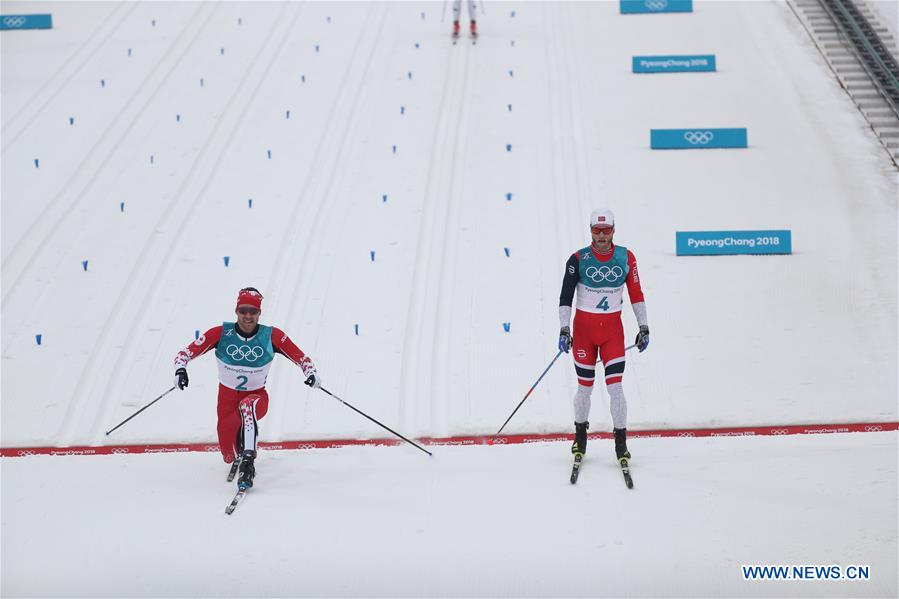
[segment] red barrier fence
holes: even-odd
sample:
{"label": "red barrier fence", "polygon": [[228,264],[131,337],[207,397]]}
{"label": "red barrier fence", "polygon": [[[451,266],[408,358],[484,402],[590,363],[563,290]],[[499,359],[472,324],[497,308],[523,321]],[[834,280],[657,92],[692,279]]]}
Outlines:
{"label": "red barrier fence", "polygon": [[[643,430],[628,430],[628,438],[653,438],[676,437],[687,438],[749,436],[775,436],[788,435],[894,431],[899,429],[899,422],[876,422],[871,423],[783,425],[748,427]],[[213,443],[170,444],[52,447],[10,447],[0,448],[0,457],[20,457],[36,455],[97,455],[151,453],[218,452],[218,446]],[[425,445],[444,445],[463,446],[493,444],[514,444],[572,440],[572,433],[554,433],[550,434],[516,434],[499,436],[491,443],[491,436],[465,436],[440,438],[424,437],[415,440]],[[398,439],[360,439],[259,442],[259,448],[266,450],[300,450],[364,445],[369,446],[399,445],[403,443]],[[612,433],[601,432],[588,435],[592,439],[611,439]]]}

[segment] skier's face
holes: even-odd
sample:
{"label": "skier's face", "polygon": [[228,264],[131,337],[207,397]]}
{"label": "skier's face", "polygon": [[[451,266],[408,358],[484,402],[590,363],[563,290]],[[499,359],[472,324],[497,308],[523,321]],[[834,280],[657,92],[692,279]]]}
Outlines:
{"label": "skier's face", "polygon": [[261,313],[262,312],[253,306],[242,305],[237,307],[236,312],[238,324],[242,332],[251,333],[255,328],[258,323]]}
{"label": "skier's face", "polygon": [[614,227],[592,227],[591,232],[592,240],[594,248],[601,252],[608,252],[611,248],[614,232]]}

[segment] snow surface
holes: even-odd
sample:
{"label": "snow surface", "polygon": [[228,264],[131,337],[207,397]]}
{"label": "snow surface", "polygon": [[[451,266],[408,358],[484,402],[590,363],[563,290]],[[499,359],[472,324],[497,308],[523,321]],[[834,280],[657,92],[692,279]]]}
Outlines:
{"label": "snow surface", "polygon": [[[434,3],[88,4],[84,15],[63,4],[53,32],[3,34],[4,88],[27,90],[3,97],[3,444],[104,444],[104,431],[171,385],[173,356],[200,331],[232,317],[236,289],[252,283],[266,295],[263,321],[283,328],[313,357],[330,390],[414,435],[487,434],[495,431],[556,352],[557,300],[564,261],[589,241],[584,222],[593,207],[608,204],[618,213],[617,240],[638,255],[653,335],[650,352],[630,358],[625,382],[631,428],[896,420],[896,171],[786,4],[701,2],[691,15],[621,16],[613,3],[499,3],[478,46],[449,44]],[[265,440],[381,435],[380,429],[309,392],[298,369],[278,363],[268,380],[273,404],[261,433]],[[216,376],[209,356],[190,365],[191,390],[130,424],[114,442],[212,441]],[[675,230],[790,228],[795,239],[793,256],[684,258],[673,255]],[[566,356],[511,424],[508,432],[556,432],[570,428],[575,379]],[[737,151],[669,152],[648,150],[649,127],[747,126],[751,148]],[[639,76],[629,73],[632,54],[716,52],[719,73]],[[78,49],[59,67],[59,35]],[[606,408],[594,410],[594,431],[610,426]],[[28,83],[45,55],[49,80]],[[628,307],[623,314],[628,337],[636,330]]]}
{"label": "snow surface", "polygon": [[[886,154],[784,2],[698,2],[692,14],[621,16],[615,3],[487,3],[479,45],[450,46],[439,3],[186,3],[3,2],[3,13],[52,12],[53,31],[2,33],[2,54],[2,301],[2,446],[206,442],[214,440],[216,369],[209,355],[190,365],[190,390],[171,395],[107,439],[103,432],[172,385],[173,355],[200,331],[232,317],[237,288],[254,284],[266,294],[263,322],[280,326],[314,359],[329,389],[410,437],[494,433],[556,352],[558,290],[566,257],[588,243],[586,216],[601,204],[618,214],[616,241],[633,249],[639,261],[653,337],[649,352],[629,356],[625,383],[630,429],[897,420],[897,174]],[[2,595],[341,595],[642,595],[847,594],[845,584],[744,584],[735,569],[745,562],[875,563],[875,580],[848,593],[896,596],[896,434],[811,439],[655,440],[635,443],[637,490],[627,495],[613,464],[590,463],[576,489],[567,485],[567,446],[440,448],[431,461],[414,449],[366,448],[262,455],[259,487],[230,521],[221,512],[230,492],[217,454],[2,460]],[[384,431],[302,384],[301,373],[281,359],[268,380],[273,403],[259,430],[262,440],[381,437]],[[675,230],[791,228],[792,256],[676,258]],[[570,431],[575,380],[567,355],[548,375],[506,429],[509,433]],[[748,126],[750,149],[664,153],[648,149],[650,127]],[[716,53],[720,71],[711,74],[633,75],[632,55]],[[590,430],[610,430],[604,390],[596,389]],[[242,560],[265,571],[248,587]],[[791,471],[770,473],[777,460],[790,461]],[[623,314],[629,338],[636,330],[628,307]]]}
{"label": "snow surface", "polygon": [[[42,456],[2,460],[3,486],[3,596],[236,596],[428,596],[539,597],[562,596],[756,596],[895,597],[897,572],[896,529],[896,432],[845,435],[754,438],[648,439],[633,442],[635,490],[626,489],[607,442],[591,444],[577,486],[568,484],[569,457],[566,443],[436,448],[432,459],[414,449],[361,447],[300,452],[262,451],[256,485],[230,518],[222,513],[234,489],[223,481],[227,469],[207,454],[124,455],[99,458]],[[742,580],[741,564],[870,564],[870,581],[749,582]]]}

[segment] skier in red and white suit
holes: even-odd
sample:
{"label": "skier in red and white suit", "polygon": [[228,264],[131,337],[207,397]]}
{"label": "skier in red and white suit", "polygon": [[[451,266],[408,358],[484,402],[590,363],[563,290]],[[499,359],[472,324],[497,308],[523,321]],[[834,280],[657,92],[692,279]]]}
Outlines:
{"label": "skier in red and white suit", "polygon": [[[578,380],[578,389],[574,398],[575,426],[576,430],[572,453],[584,454],[586,450],[590,398],[594,382],[597,353],[603,364],[605,381],[610,398],[610,410],[613,422],[617,458],[631,458],[626,446],[627,409],[622,383],[625,366],[624,332],[620,314],[625,286],[640,329],[635,344],[641,353],[649,345],[649,332],[645,303],[634,254],[624,246],[614,246],[614,214],[609,210],[596,210],[590,216],[591,245],[575,252],[567,261],[559,302],[560,324],[559,349],[566,352],[573,348],[575,368]],[[573,339],[569,325],[575,290],[577,294]]]}
{"label": "skier in red and white suit", "polygon": [[249,287],[239,291],[236,309],[237,321],[224,323],[209,329],[195,341],[179,352],[174,360],[176,385],[182,390],[188,386],[186,366],[189,361],[211,350],[215,350],[219,373],[218,412],[217,427],[220,451],[226,464],[240,458],[240,477],[238,483],[251,487],[255,471],[256,444],[258,433],[258,421],[267,413],[269,397],[264,385],[275,354],[282,354],[303,370],[307,385],[320,389],[321,380],[311,359],[279,328],[259,324],[262,296],[255,288]]}

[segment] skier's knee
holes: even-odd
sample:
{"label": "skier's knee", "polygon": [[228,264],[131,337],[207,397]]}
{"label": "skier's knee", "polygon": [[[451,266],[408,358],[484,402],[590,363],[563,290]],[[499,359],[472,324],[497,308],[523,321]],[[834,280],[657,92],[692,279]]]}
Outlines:
{"label": "skier's knee", "polygon": [[591,367],[590,365],[580,363],[575,360],[575,369],[579,385],[586,387],[592,387],[595,379],[595,366]]}

